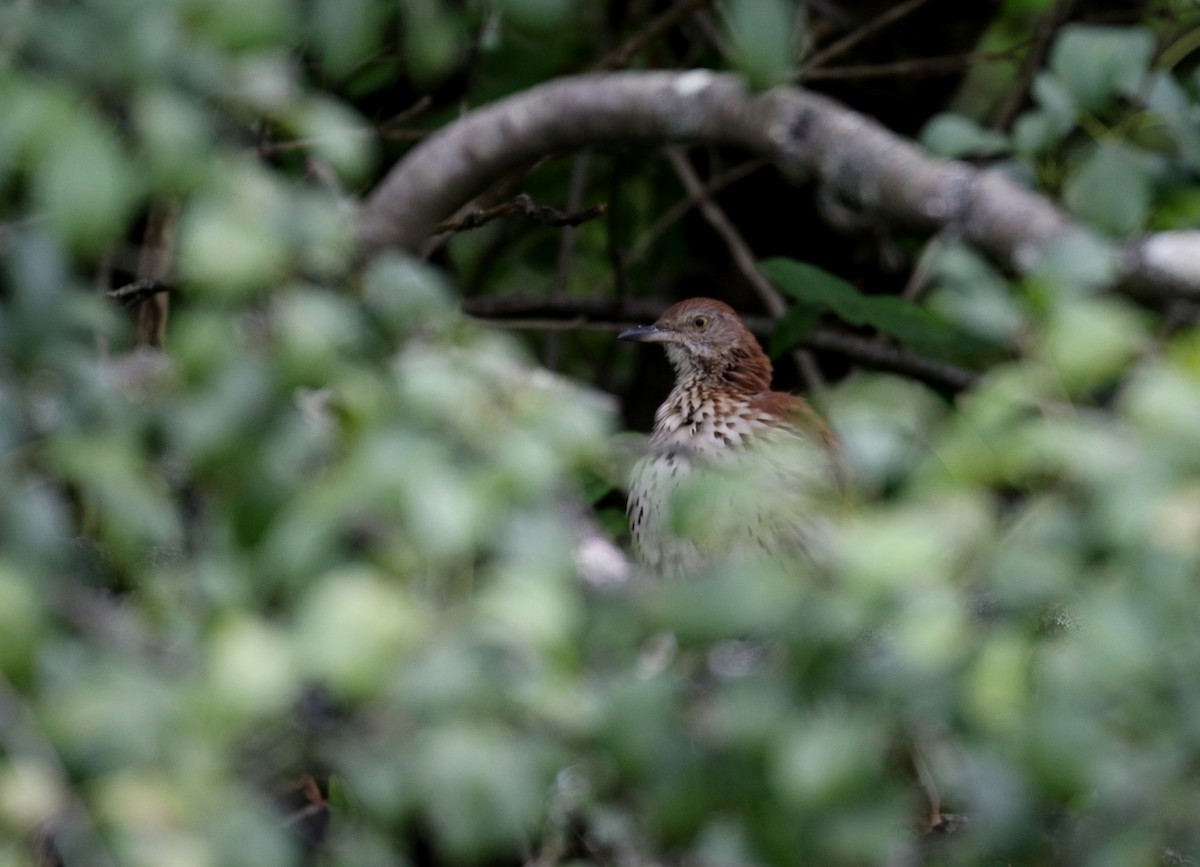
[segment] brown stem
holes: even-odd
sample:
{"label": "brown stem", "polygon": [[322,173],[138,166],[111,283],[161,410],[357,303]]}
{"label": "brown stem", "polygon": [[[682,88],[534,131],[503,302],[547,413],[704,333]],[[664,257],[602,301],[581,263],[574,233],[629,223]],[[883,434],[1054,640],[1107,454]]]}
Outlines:
{"label": "brown stem", "polygon": [[[632,299],[621,302],[603,298],[522,296],[490,296],[465,299],[460,306],[464,313],[496,325],[534,329],[620,331],[637,324],[653,322],[668,305],[662,302]],[[869,338],[822,326],[815,330],[800,343],[808,349],[837,353],[868,366],[901,373],[940,388],[956,391],[970,388],[978,379],[978,373],[955,365],[922,356],[907,349],[877,342]],[[748,328],[761,338],[769,335],[775,325],[772,317],[744,316]]]}
{"label": "brown stem", "polygon": [[536,223],[557,227],[573,227],[596,218],[604,214],[607,206],[602,203],[582,210],[571,212],[562,211],[545,205],[538,205],[526,194],[520,194],[511,200],[491,208],[471,210],[438,224],[435,230],[439,233],[454,233],[477,228],[502,216],[521,215]]}
{"label": "brown stem", "polygon": [[870,36],[906,16],[927,3],[930,0],[907,0],[892,7],[831,45],[815,53],[805,64],[806,70],[813,70],[826,64],[830,60],[844,53]]}
{"label": "brown stem", "polygon": [[673,6],[654,19],[645,27],[622,45],[610,52],[595,65],[597,70],[612,70],[624,67],[651,42],[695,12],[711,4],[714,0],[681,0]]}

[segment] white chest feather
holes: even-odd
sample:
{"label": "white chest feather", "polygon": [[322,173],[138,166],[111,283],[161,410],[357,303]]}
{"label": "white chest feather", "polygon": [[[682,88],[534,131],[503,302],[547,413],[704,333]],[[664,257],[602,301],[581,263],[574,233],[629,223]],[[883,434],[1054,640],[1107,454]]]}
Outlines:
{"label": "white chest feather", "polygon": [[653,448],[670,450],[678,449],[694,455],[713,457],[729,449],[743,446],[774,422],[771,417],[753,408],[748,400],[731,398],[720,394],[673,394],[671,398],[659,408],[650,441]]}
{"label": "white chest feather", "polygon": [[697,571],[715,558],[737,550],[773,551],[805,547],[804,515],[810,511],[802,500],[814,491],[813,479],[828,475],[822,446],[755,407],[749,398],[738,399],[725,394],[690,394],[677,389],[658,411],[647,454],[635,465],[627,509],[636,552],[646,567],[656,574],[681,575]]}

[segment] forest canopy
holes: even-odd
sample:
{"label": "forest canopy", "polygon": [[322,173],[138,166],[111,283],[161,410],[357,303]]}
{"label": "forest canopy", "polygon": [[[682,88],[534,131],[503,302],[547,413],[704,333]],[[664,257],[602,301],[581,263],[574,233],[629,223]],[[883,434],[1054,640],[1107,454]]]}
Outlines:
{"label": "forest canopy", "polygon": [[[1183,0],[904,0],[610,0],[86,0],[6,3],[0,16],[0,865],[393,865],[1200,864],[1200,568],[1200,8]],[[624,508],[628,469],[673,378],[660,349],[617,343],[616,334],[693,295],[734,306],[775,360],[775,388],[804,392],[835,429],[854,477],[856,507],[835,522],[829,576],[723,562],[683,580],[659,581],[631,560]],[[701,490],[679,520],[720,505]]]}

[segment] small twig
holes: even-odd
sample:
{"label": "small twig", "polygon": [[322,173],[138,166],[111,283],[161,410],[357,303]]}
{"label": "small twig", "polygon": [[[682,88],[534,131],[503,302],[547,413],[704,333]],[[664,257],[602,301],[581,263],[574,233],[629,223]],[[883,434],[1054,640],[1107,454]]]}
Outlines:
{"label": "small twig", "polygon": [[814,54],[805,65],[806,72],[824,65],[830,60],[841,55],[870,36],[899,20],[926,4],[930,0],[908,0],[892,7],[839,40]]}
{"label": "small twig", "polygon": [[908,281],[900,294],[900,298],[915,302],[919,300],[927,284],[935,258],[944,246],[945,232],[933,236],[923,247],[914,265]]}
{"label": "small twig", "polygon": [[609,70],[623,68],[652,41],[695,12],[710,4],[713,0],[681,0],[654,19],[626,42],[603,57],[594,67],[598,70]]}
{"label": "small twig", "polygon": [[145,279],[131,282],[107,291],[105,295],[110,299],[118,302],[125,306],[129,306],[146,298],[161,293],[170,293],[174,291],[173,287],[167,282],[156,280]]}
{"label": "small twig", "polygon": [[616,298],[620,301],[628,297],[628,280],[626,272],[626,255],[621,246],[620,227],[620,187],[624,172],[624,160],[619,154],[614,160],[612,169],[609,176],[609,210],[607,216],[607,246]]}
{"label": "small twig", "polygon": [[390,118],[377,124],[377,129],[381,134],[391,130],[424,112],[431,106],[433,101],[431,96],[424,95],[411,105]]}
{"label": "small twig", "polygon": [[1050,9],[1043,14],[1012,85],[1007,91],[992,117],[990,125],[992,129],[1001,130],[1006,129],[1013,120],[1025,99],[1037,71],[1041,66],[1052,38],[1061,23],[1069,13],[1076,0],[1055,0]]}
{"label": "small twig", "polygon": [[[460,304],[463,313],[499,327],[616,332],[632,326],[654,321],[666,307],[666,303],[636,299],[629,299],[621,303],[604,298],[561,297],[514,295],[510,296],[486,296],[466,299]],[[800,342],[804,347],[843,355],[871,367],[897,372],[940,388],[956,391],[970,388],[979,380],[979,374],[965,368],[923,356],[902,347],[880,343],[871,338],[848,333],[832,327],[820,326]],[[761,316],[744,316],[743,320],[749,329],[761,338],[769,336],[774,328],[774,318]]]}
{"label": "small twig", "polygon": [[[690,195],[697,199],[697,208],[725,243],[737,268],[759,296],[770,313],[777,317],[787,311],[788,305],[781,294],[758,268],[756,259],[748,244],[720,207],[710,198],[703,194],[704,185],[683,152],[676,148],[664,149],[666,158]],[[822,390],[824,384],[818,368],[810,353],[798,349],[794,355],[798,367],[809,391],[816,392]]]}
{"label": "small twig", "polygon": [[574,213],[564,212],[548,206],[536,204],[527,194],[519,194],[512,200],[490,208],[469,210],[439,224],[436,229],[437,233],[454,233],[477,228],[499,217],[520,214],[534,222],[555,227],[576,226],[600,216],[606,212],[607,206],[604,202]]}
{"label": "small twig", "polygon": [[[136,274],[140,280],[162,283],[167,280],[173,268],[176,231],[180,209],[179,200],[170,199],[153,204],[151,208],[143,238],[143,245]],[[155,293],[139,306],[136,316],[137,345],[161,348],[165,342],[166,330],[170,312],[170,296],[166,293]]]}
{"label": "small twig", "polygon": [[310,803],[286,816],[280,823],[280,827],[286,828],[295,826],[316,815],[327,812],[328,808],[327,804],[323,803]]}
{"label": "small twig", "polygon": [[713,196],[730,185],[769,164],[766,159],[751,159],[724,172],[709,178],[704,184],[700,196],[690,193],[663,211],[631,248],[627,255],[627,262],[637,262],[642,260],[670,226],[679,220],[702,200]]}
{"label": "small twig", "polygon": [[682,151],[677,148],[667,148],[662,152],[700,212],[726,244],[737,267],[758,294],[769,312],[776,317],[788,310],[788,305],[781,294],[757,268],[757,261],[747,243],[725,213],[705,192],[705,186]]}
{"label": "small twig", "polygon": [[696,17],[696,22],[700,33],[719,56],[727,60],[733,56],[733,50],[715,22],[707,11],[701,11]]}
{"label": "small twig", "polygon": [[963,54],[932,57],[882,64],[815,69],[805,75],[805,81],[851,79],[948,74],[957,72],[964,68],[981,63],[1009,62],[1013,60],[1011,51],[997,52],[970,52]]}
{"label": "small twig", "polygon": [[[576,231],[574,225],[565,227],[559,238],[559,249],[554,283],[551,288],[551,295],[560,296],[566,293],[575,257],[576,241]],[[582,203],[589,179],[591,162],[591,150],[583,150],[573,158],[566,204],[568,211],[577,211]],[[560,356],[561,343],[556,334],[550,334],[545,342],[544,349],[544,363],[549,370],[557,370]]]}

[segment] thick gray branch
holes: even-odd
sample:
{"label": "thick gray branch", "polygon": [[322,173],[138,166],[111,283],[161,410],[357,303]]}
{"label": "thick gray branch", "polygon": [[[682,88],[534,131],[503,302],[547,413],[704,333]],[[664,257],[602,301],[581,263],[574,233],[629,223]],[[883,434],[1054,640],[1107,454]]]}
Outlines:
{"label": "thick gray branch", "polygon": [[[547,155],[585,147],[634,143],[700,143],[736,146],[770,159],[790,177],[814,177],[831,196],[894,224],[924,231],[951,228],[1006,267],[1020,272],[1030,267],[1050,244],[1081,227],[1047,198],[1025,189],[998,172],[930,156],[913,143],[829,99],[795,87],[781,87],[759,94],[752,93],[733,75],[696,70],[684,72],[621,72],[584,75],[550,82],[469,113],[419,144],[394,168],[361,208],[359,222],[360,249],[368,257],[390,246],[416,251],[441,221],[500,176]],[[1200,294],[1200,232],[1174,232],[1130,242],[1118,249],[1122,280],[1129,290],[1148,295]]]}

